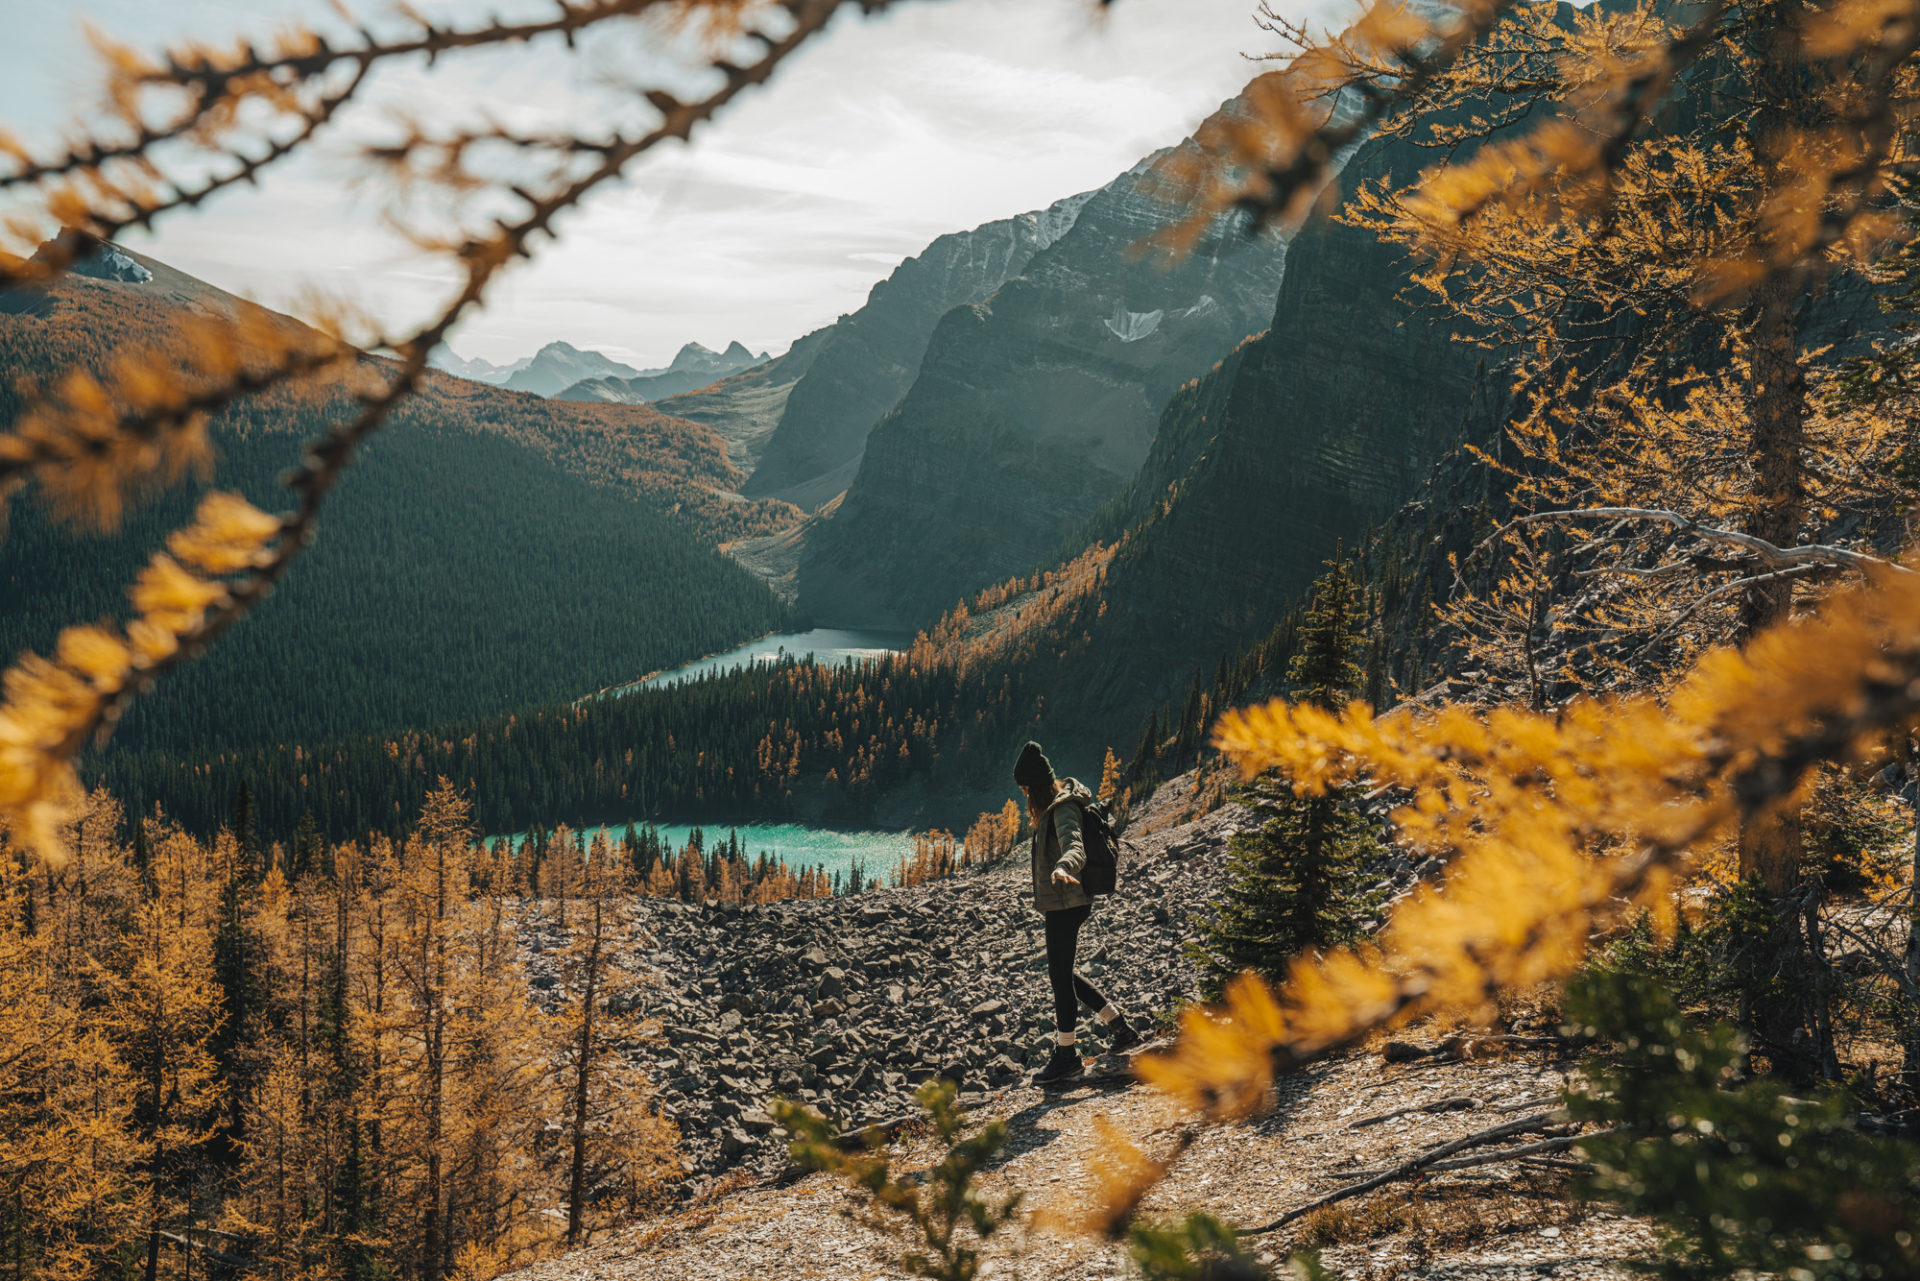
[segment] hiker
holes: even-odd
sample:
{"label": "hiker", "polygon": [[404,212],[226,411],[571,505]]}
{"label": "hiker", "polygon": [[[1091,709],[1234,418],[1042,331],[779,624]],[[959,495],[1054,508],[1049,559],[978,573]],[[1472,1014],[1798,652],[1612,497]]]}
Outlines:
{"label": "hiker", "polygon": [[1033,829],[1031,861],[1036,907],[1044,916],[1047,961],[1056,1015],[1056,1043],[1049,1061],[1033,1079],[1036,1085],[1048,1085],[1078,1076],[1085,1068],[1076,1048],[1077,1003],[1085,1003],[1109,1029],[1113,1039],[1109,1052],[1121,1053],[1142,1043],[1117,1006],[1108,1001],[1087,979],[1073,971],[1079,931],[1091,912],[1092,899],[1080,882],[1087,853],[1082,832],[1083,807],[1094,799],[1090,790],[1073,778],[1057,779],[1039,744],[1029,741],[1022,750],[1014,767],[1014,778],[1027,797]]}

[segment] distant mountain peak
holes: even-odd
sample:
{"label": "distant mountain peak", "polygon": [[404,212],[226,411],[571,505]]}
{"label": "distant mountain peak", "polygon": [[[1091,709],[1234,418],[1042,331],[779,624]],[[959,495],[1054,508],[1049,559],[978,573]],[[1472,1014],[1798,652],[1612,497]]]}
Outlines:
{"label": "distant mountain peak", "polygon": [[668,368],[626,372],[627,377],[588,374],[557,393],[563,399],[643,403],[685,393],[742,372],[768,360],[765,354],[757,356],[736,340],[720,353],[698,342],[685,343]]}

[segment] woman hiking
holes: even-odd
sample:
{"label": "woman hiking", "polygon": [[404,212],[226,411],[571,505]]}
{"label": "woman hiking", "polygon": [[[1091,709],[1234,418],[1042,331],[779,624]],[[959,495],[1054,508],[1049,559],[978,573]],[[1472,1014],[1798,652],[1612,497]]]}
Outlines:
{"label": "woman hiking", "polygon": [[1020,753],[1014,768],[1014,780],[1026,793],[1033,829],[1031,860],[1036,908],[1044,914],[1047,963],[1055,1006],[1056,1044],[1050,1059],[1032,1081],[1037,1085],[1049,1085],[1077,1077],[1085,1067],[1075,1046],[1077,1005],[1083,1002],[1112,1033],[1110,1052],[1120,1053],[1142,1043],[1121,1012],[1073,968],[1079,931],[1091,912],[1092,900],[1079,881],[1087,857],[1082,830],[1084,807],[1094,799],[1088,788],[1072,778],[1058,779],[1038,743],[1028,741]]}

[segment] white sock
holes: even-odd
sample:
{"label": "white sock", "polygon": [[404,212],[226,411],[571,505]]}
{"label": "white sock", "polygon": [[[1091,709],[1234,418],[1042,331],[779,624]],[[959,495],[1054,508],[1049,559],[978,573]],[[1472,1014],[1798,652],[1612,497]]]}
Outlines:
{"label": "white sock", "polygon": [[1056,1032],[1057,1045],[1061,1047],[1070,1047],[1076,1044],[1076,1034],[1074,1031]]}
{"label": "white sock", "polygon": [[1115,1005],[1110,1003],[1096,1014],[1096,1018],[1105,1023],[1110,1024],[1124,1018],[1123,1012]]}

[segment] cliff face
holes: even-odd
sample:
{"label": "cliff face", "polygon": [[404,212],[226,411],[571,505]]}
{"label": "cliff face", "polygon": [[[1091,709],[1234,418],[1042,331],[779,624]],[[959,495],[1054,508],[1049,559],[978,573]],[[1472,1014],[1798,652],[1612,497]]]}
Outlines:
{"label": "cliff face", "polygon": [[793,388],[761,460],[744,491],[751,497],[779,497],[811,511],[847,488],[858,466],[870,432],[911,386],[936,325],[953,308],[983,300],[1026,268],[1032,257],[1067,233],[1088,195],[1061,200],[1049,208],[937,238],[922,254],[907,260],[872,290],[865,306],[835,323],[806,374]]}
{"label": "cliff face", "polygon": [[1149,455],[1161,410],[1172,393],[1269,320],[1287,253],[1282,241],[1222,225],[1174,266],[1137,253],[1141,242],[1179,212],[1146,190],[1144,170],[1149,160],[1092,196],[1069,232],[983,304],[949,313],[934,333],[913,388],[870,436],[864,459],[837,515],[810,532],[797,580],[803,608],[825,624],[919,628],[971,591],[1038,566],[1132,478]]}

